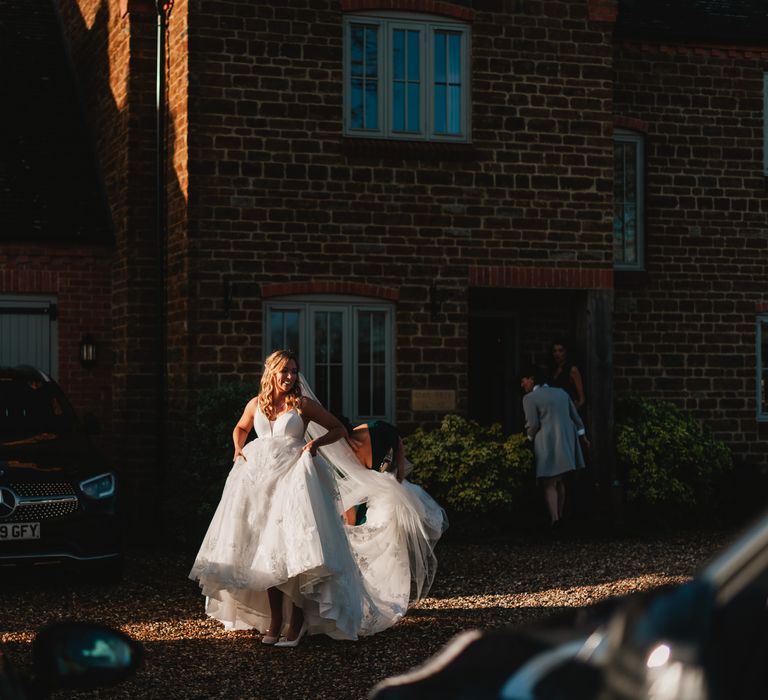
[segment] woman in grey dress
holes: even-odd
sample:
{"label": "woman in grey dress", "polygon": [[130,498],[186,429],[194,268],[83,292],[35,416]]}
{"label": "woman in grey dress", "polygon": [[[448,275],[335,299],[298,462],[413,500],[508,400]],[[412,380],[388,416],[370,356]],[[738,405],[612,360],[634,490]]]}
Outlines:
{"label": "woman in grey dress", "polygon": [[573,402],[563,389],[549,386],[542,381],[541,371],[537,368],[532,368],[521,373],[521,387],[525,393],[523,401],[527,438],[533,442],[537,478],[542,482],[545,500],[553,526],[558,525],[562,517],[565,500],[565,484],[563,478],[566,473],[585,467],[580,441],[584,447],[589,447],[583,423]]}

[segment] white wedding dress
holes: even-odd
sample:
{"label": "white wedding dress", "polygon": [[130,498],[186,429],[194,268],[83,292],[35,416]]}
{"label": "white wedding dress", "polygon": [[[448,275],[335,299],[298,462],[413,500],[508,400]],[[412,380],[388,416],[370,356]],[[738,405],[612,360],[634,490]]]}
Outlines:
{"label": "white wedding dress", "polygon": [[338,493],[331,468],[321,456],[313,459],[308,451],[303,451],[305,427],[301,415],[294,409],[279,416],[272,423],[258,410],[253,425],[259,437],[248,443],[230,471],[222,496],[189,575],[191,579],[198,580],[206,599],[206,613],[231,629],[256,629],[263,633],[269,627],[270,615],[267,588],[276,587],[284,592],[284,621],[289,621],[291,600],[303,608],[309,633],[325,633],[339,639],[356,639],[361,626],[364,610],[370,618],[372,610],[344,530]]}
{"label": "white wedding dress", "polygon": [[[199,582],[206,599],[206,613],[229,628],[267,630],[271,618],[266,589],[275,587],[285,592],[283,619],[289,621],[292,601],[303,608],[309,634],[324,633],[336,639],[351,639],[380,632],[398,622],[412,603],[427,595],[436,570],[435,545],[447,526],[445,512],[422,488],[405,480],[399,484],[393,474],[370,470],[360,465],[344,440],[322,447],[314,459],[303,448],[305,427],[301,416],[295,409],[270,422],[258,409],[253,420],[258,437],[246,445],[230,472],[218,506],[188,577]],[[368,503],[366,524],[345,526],[341,514],[352,505]],[[319,437],[326,429],[311,421],[307,431],[310,437]],[[302,375],[302,392],[314,399]]]}

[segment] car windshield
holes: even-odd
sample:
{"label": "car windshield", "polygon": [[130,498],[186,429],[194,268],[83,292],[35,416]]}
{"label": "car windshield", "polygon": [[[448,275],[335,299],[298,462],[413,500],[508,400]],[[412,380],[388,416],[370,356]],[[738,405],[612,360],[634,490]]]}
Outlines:
{"label": "car windshield", "polygon": [[75,415],[62,393],[55,385],[35,379],[4,378],[0,376],[0,442],[7,444],[12,442],[51,438],[73,431],[75,424]]}

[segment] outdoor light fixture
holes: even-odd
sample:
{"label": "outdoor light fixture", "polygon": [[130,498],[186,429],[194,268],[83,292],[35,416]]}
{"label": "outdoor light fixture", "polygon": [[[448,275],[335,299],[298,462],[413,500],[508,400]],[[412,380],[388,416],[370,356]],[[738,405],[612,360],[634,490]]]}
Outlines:
{"label": "outdoor light fixture", "polygon": [[79,355],[81,364],[86,368],[91,367],[96,363],[96,343],[93,337],[89,335],[84,335],[81,340],[79,349],[80,353]]}

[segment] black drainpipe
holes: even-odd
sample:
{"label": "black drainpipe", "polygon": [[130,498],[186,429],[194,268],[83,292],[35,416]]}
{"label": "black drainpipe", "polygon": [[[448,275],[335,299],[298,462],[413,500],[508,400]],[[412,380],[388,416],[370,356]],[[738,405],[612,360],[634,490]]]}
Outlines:
{"label": "black drainpipe", "polygon": [[167,460],[168,411],[167,406],[167,358],[168,354],[167,321],[167,259],[166,174],[166,37],[168,22],[173,5],[173,0],[156,0],[157,27],[156,75],[156,239],[158,254],[158,325],[159,353],[158,384],[159,403],[158,438],[158,475],[165,475]]}

